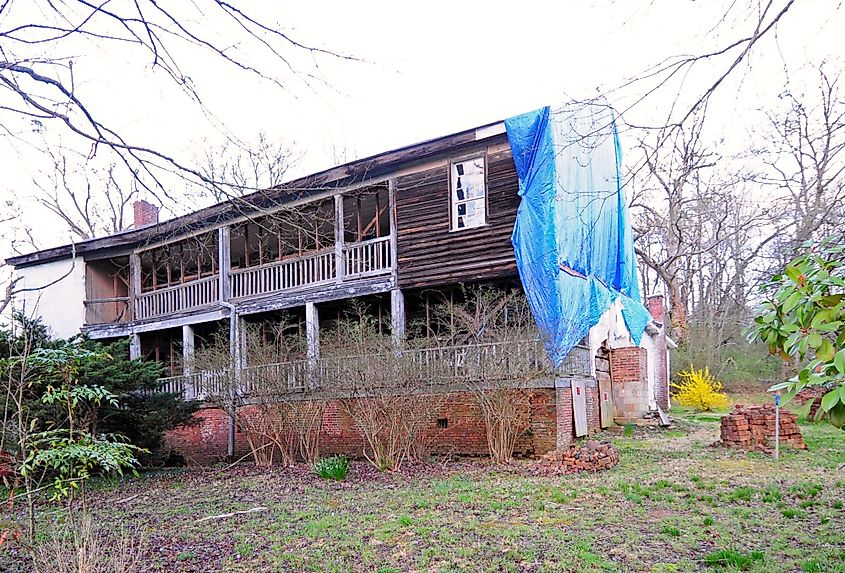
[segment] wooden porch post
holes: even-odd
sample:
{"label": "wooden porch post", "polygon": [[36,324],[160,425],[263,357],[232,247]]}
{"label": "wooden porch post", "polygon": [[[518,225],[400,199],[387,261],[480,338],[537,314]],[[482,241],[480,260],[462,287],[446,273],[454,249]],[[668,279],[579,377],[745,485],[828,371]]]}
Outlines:
{"label": "wooden porch post", "polygon": [[230,297],[230,271],[231,265],[230,228],[227,226],[218,228],[218,300],[223,301],[228,301]]}
{"label": "wooden porch post", "polygon": [[235,401],[236,395],[241,386],[243,361],[242,348],[241,320],[234,308],[229,304],[231,313],[230,318],[230,338],[231,374],[228,400],[229,420],[227,440],[227,456],[229,460],[233,460],[235,448],[236,412],[236,405]]}
{"label": "wooden porch post", "polygon": [[130,254],[129,263],[130,263],[129,308],[129,317],[132,322],[136,319],[136,299],[141,293],[141,269],[140,256],[136,251]]}
{"label": "wooden porch post", "polygon": [[405,314],[404,294],[401,289],[396,288],[391,291],[391,334],[394,347],[400,348],[404,345],[406,321]]}
{"label": "wooden porch post", "polygon": [[[391,275],[395,285],[398,285],[398,230],[396,216],[396,195],[394,179],[390,179],[388,183],[388,191],[390,231],[390,245],[391,267]],[[404,316],[404,304],[403,306],[403,318]]]}
{"label": "wooden porch post", "polygon": [[317,366],[320,356],[319,323],[319,314],[315,303],[308,302],[306,305],[306,330],[307,356],[309,375],[309,385],[313,387],[317,384],[316,376]]}
{"label": "wooden porch post", "polygon": [[195,345],[194,329],[192,325],[187,324],[182,326],[182,342],[183,364],[183,375],[189,375],[193,373],[193,361]]}
{"label": "wooden porch post", "polygon": [[142,355],[141,352],[141,343],[140,336],[137,332],[130,335],[130,346],[129,351],[131,360],[140,359]]}
{"label": "wooden porch post", "polygon": [[319,322],[319,314],[315,303],[308,302],[306,305],[306,329],[307,355],[309,363],[315,363],[320,357]]}
{"label": "wooden porch post", "polygon": [[195,342],[194,329],[192,325],[182,325],[182,343],[183,365],[183,374],[186,378],[184,381],[184,399],[193,399],[195,392],[193,386],[187,378],[194,373],[194,367],[193,363],[194,359]]}
{"label": "wooden porch post", "polygon": [[343,196],[339,194],[334,195],[335,217],[334,233],[335,245],[335,274],[336,282],[340,283],[344,281],[345,273],[344,248],[345,241],[344,228],[343,200]]}

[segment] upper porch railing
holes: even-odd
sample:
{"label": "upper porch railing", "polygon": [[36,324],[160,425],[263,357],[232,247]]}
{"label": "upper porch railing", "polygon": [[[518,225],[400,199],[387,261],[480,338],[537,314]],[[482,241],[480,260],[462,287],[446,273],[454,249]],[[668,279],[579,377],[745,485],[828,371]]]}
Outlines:
{"label": "upper porch railing", "polygon": [[323,283],[334,280],[335,276],[335,250],[326,250],[291,259],[267,264],[259,266],[236,270],[231,272],[231,298],[237,299],[258,296],[265,294],[311,285]]}
{"label": "upper porch railing", "polygon": [[344,265],[344,275],[348,278],[359,278],[381,274],[389,272],[392,268],[391,245],[389,236],[356,243],[351,243],[344,245],[343,253]]}
{"label": "upper porch railing", "polygon": [[220,279],[217,275],[139,294],[131,302],[131,297],[85,300],[87,325],[116,323],[156,318],[210,306],[220,302],[222,293],[227,298],[239,301],[271,294],[341,281],[357,280],[390,273],[392,269],[392,250],[389,236],[365,241],[345,244],[338,252],[332,248],[305,254],[298,257],[248,268],[229,271],[230,292],[220,293]]}
{"label": "upper porch railing", "polygon": [[165,316],[189,310],[211,305],[219,301],[219,279],[215,276],[205,278],[174,286],[141,294],[135,298],[135,320],[141,320],[161,316]]}

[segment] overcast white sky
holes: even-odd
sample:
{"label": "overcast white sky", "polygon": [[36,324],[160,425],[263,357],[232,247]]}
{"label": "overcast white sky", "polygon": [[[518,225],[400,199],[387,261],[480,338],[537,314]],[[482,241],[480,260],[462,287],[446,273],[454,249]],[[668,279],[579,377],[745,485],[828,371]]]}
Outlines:
{"label": "overcast white sky", "polygon": [[[180,57],[215,119],[236,136],[249,141],[261,129],[271,137],[295,143],[304,157],[291,176],[323,169],[342,159],[349,160],[500,119],[545,105],[586,98],[610,90],[665,58],[717,48],[748,29],[748,22],[729,20],[714,28],[730,1],[654,0],[595,0],[556,2],[330,2],[264,3],[262,18],[279,22],[298,40],[360,57],[365,63],[320,59],[320,73],[327,86],[310,89],[293,80],[286,91],[189,48]],[[86,42],[74,47],[77,92],[128,140],[162,149],[188,163],[207,144],[223,141],[221,130],[149,66],[149,61]],[[726,136],[729,145],[740,149],[748,140],[748,131],[759,118],[755,110],[775,107],[787,77],[795,90],[816,79],[812,70],[825,59],[841,70],[845,52],[845,15],[837,0],[798,0],[781,26],[746,67],[723,90],[713,109],[712,136]],[[31,200],[33,177],[43,165],[25,142],[35,137],[23,124],[16,127],[15,137],[0,137],[0,194],[5,198],[15,195],[25,207],[22,217],[33,229],[41,247],[67,242],[69,235]],[[658,124],[676,90],[670,90],[638,107],[629,120]],[[688,94],[711,78],[714,68],[702,63],[685,79]],[[641,95],[640,85],[609,94],[610,102],[621,108]],[[266,60],[266,72],[290,78],[278,61]]]}

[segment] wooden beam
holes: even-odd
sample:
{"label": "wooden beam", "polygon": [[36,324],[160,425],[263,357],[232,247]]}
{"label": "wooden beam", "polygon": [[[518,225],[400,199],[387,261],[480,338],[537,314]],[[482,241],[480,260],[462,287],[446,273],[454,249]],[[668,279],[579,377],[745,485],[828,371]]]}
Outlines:
{"label": "wooden beam", "polygon": [[226,226],[218,228],[218,274],[219,280],[218,287],[219,289],[218,294],[219,300],[224,301],[229,300],[230,292],[231,245],[230,228]]}
{"label": "wooden beam", "polygon": [[315,367],[320,357],[319,322],[319,314],[318,309],[315,303],[310,302],[305,304],[306,314],[306,328],[307,358],[309,363],[309,367]]}
{"label": "wooden beam", "polygon": [[134,320],[136,309],[135,311],[136,298],[141,293],[142,285],[140,254],[136,253],[132,253],[130,256],[130,284],[129,288],[130,310],[130,320]]}
{"label": "wooden beam", "polygon": [[195,348],[195,339],[193,326],[187,324],[182,326],[182,345],[183,367],[183,375],[189,375],[193,373],[193,363]]}
{"label": "wooden beam", "polygon": [[141,359],[141,343],[140,336],[137,332],[130,335],[130,360]]}
{"label": "wooden beam", "polygon": [[388,183],[388,199],[389,213],[390,235],[391,265],[391,275],[394,281],[398,283],[398,233],[396,211],[396,200],[395,179],[391,178]]}
{"label": "wooden beam", "polygon": [[336,283],[342,283],[345,276],[345,262],[344,257],[345,233],[343,203],[343,196],[339,194],[334,196],[335,219],[334,230],[335,267]]}
{"label": "wooden beam", "polygon": [[399,288],[391,290],[391,335],[393,344],[395,348],[399,348],[403,347],[405,339],[406,319],[405,313],[404,294]]}

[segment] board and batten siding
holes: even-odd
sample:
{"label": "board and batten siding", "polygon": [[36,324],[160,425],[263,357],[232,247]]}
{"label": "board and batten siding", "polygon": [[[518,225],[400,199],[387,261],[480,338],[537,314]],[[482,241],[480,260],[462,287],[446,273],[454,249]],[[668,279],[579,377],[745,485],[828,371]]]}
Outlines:
{"label": "board and batten siding", "polygon": [[395,182],[398,266],[398,283],[401,288],[410,288],[514,277],[517,273],[511,237],[519,201],[517,176],[510,149],[501,149],[487,153],[486,166],[487,196],[487,225],[480,227],[450,232],[450,202],[448,182],[449,161],[427,170],[397,178]]}

